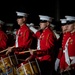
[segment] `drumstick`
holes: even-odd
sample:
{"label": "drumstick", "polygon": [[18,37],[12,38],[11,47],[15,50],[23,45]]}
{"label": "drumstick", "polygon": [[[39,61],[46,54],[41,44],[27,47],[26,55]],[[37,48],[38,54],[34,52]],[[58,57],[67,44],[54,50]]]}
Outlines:
{"label": "drumstick", "polygon": [[16,60],[25,61],[24,59],[23,59],[18,59]]}
{"label": "drumstick", "polygon": [[[21,51],[23,52],[19,52],[18,54],[22,54],[30,52],[31,51]],[[36,50],[31,50],[34,51],[38,51]]]}
{"label": "drumstick", "polygon": [[5,50],[0,51],[0,53],[2,53],[8,50],[9,49],[5,49]]}

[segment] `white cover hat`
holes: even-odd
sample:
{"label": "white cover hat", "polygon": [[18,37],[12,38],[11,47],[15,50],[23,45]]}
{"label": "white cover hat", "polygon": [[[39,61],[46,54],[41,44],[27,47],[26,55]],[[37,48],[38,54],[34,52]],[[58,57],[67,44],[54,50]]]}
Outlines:
{"label": "white cover hat", "polygon": [[28,17],[28,14],[23,12],[20,12],[16,11],[18,17],[19,16]]}
{"label": "white cover hat", "polygon": [[67,19],[60,19],[60,20],[62,24],[67,23]]}
{"label": "white cover hat", "polygon": [[3,24],[5,23],[1,20],[0,19],[0,24],[4,25]]}
{"label": "white cover hat", "polygon": [[75,21],[75,17],[73,16],[66,16],[64,17],[68,20],[66,21]]}
{"label": "white cover hat", "polygon": [[43,15],[39,15],[40,19],[41,20],[45,20],[51,22],[52,22],[52,17],[47,16]]}
{"label": "white cover hat", "polygon": [[11,26],[12,28],[13,24],[14,23],[7,23],[6,26]]}

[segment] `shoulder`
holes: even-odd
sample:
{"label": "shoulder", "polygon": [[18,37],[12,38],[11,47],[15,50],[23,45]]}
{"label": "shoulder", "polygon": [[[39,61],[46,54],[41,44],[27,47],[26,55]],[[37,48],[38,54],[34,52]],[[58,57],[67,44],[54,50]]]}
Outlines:
{"label": "shoulder", "polygon": [[45,33],[52,35],[54,35],[54,32],[49,28],[45,30]]}

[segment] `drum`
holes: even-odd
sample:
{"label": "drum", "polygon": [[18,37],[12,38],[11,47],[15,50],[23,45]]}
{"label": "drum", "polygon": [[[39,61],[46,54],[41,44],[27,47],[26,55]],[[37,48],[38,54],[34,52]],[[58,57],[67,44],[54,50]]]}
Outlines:
{"label": "drum", "polygon": [[9,56],[12,64],[13,66],[17,66],[18,65],[18,61],[16,55],[14,54]]}
{"label": "drum", "polygon": [[67,70],[59,74],[60,75],[75,75],[75,70],[73,69],[69,70]]}
{"label": "drum", "polygon": [[32,61],[24,62],[18,65],[17,70],[17,74],[20,75],[41,75],[40,69],[37,61],[35,60]]}
{"label": "drum", "polygon": [[[17,63],[16,59],[14,55],[11,56],[7,55],[9,56],[4,55],[0,57],[0,75],[2,74],[3,75],[17,75],[16,68],[15,70],[16,67],[14,66],[18,64]],[[13,60],[12,61],[12,59],[13,59]]]}

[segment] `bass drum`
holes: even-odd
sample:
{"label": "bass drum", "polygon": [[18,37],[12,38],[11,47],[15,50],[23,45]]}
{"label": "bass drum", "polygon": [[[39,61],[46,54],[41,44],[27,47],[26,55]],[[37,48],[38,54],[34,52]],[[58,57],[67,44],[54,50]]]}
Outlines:
{"label": "bass drum", "polygon": [[25,62],[24,62],[18,65],[17,70],[18,75],[41,75],[41,73],[37,60],[36,59],[31,61]]}

